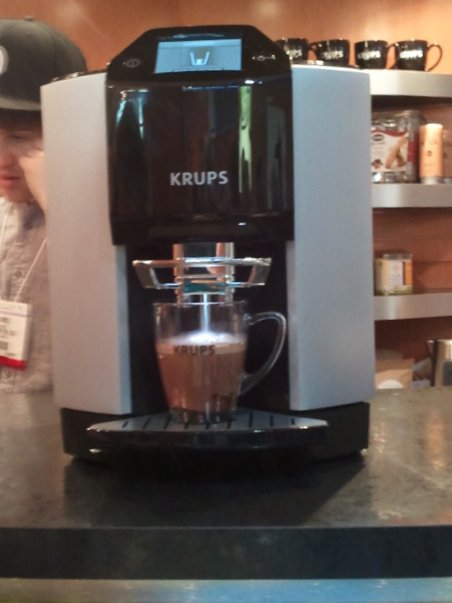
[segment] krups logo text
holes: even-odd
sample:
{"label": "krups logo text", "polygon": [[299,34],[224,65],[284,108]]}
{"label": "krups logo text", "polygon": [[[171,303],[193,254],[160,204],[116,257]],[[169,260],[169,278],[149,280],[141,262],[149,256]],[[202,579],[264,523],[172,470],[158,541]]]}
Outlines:
{"label": "krups logo text", "polygon": [[381,54],[382,54],[380,50],[366,50],[359,53],[358,53],[357,57],[362,60],[379,59],[381,58]]}
{"label": "krups logo text", "polygon": [[174,353],[178,355],[189,356],[208,356],[215,355],[215,346],[211,344],[209,345],[177,345],[173,346]]}
{"label": "krups logo text", "polygon": [[323,53],[323,58],[328,61],[344,59],[344,54],[343,50],[339,49],[335,49],[337,50],[328,50]]}
{"label": "krups logo text", "polygon": [[184,172],[170,172],[170,186],[200,186],[216,184],[223,185],[227,184],[229,180],[227,170],[221,171]]}
{"label": "krups logo text", "polygon": [[421,59],[423,56],[423,51],[420,49],[414,49],[410,50],[402,50],[399,55],[401,59],[417,59],[417,58]]}

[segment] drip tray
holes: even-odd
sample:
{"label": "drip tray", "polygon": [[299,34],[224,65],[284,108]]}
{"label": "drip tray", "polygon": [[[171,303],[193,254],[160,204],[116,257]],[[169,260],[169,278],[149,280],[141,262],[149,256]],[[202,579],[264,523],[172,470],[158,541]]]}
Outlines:
{"label": "drip tray", "polygon": [[281,449],[318,447],[325,444],[327,425],[326,421],[279,413],[238,408],[233,420],[211,424],[178,423],[173,420],[168,412],[151,414],[95,424],[87,429],[94,448],[103,449],[149,450],[161,448],[211,450]]}

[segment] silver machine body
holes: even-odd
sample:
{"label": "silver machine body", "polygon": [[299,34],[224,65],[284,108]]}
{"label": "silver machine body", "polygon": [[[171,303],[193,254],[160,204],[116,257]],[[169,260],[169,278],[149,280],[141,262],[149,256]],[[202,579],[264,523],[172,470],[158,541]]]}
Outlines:
{"label": "silver machine body", "polygon": [[[369,143],[370,99],[368,75],[353,69],[294,64],[292,72],[294,195],[294,237],[286,243],[289,395],[289,411],[303,411],[342,406],[371,399],[374,393],[374,351],[370,161]],[[48,190],[48,227],[55,401],[61,408],[113,417],[134,413],[131,378],[125,246],[112,244],[109,216],[108,151],[106,124],[106,73],[95,73],[54,82],[42,88],[43,122]]]}

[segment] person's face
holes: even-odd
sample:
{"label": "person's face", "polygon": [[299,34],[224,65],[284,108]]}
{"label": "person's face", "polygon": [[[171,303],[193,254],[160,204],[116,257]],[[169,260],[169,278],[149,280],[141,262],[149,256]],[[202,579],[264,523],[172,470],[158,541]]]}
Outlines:
{"label": "person's face", "polygon": [[12,202],[19,203],[30,202],[32,199],[32,195],[29,189],[22,169],[20,166],[19,160],[24,156],[34,147],[41,136],[41,130],[39,126],[15,126],[6,128],[0,127],[0,196],[3,196]]}

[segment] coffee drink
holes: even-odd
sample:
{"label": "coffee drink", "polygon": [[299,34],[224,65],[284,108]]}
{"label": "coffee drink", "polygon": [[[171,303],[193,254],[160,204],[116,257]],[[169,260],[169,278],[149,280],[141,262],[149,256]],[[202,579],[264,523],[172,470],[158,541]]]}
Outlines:
{"label": "coffee drink", "polygon": [[[251,315],[246,310],[246,301],[228,302],[159,303],[154,305],[155,333],[155,344],[159,367],[169,411],[173,419],[179,422],[204,423],[215,423],[232,420],[236,410],[238,396],[252,388],[266,376],[280,355],[286,334],[286,320],[280,313],[269,311]],[[245,372],[245,357],[249,327],[268,320],[276,321],[277,331],[273,347],[266,361],[255,371],[249,374]]]}
{"label": "coffee drink", "polygon": [[178,335],[157,341],[156,348],[160,371],[169,408],[173,416],[181,421],[214,422],[229,419],[235,411],[244,371],[246,336],[223,333],[201,331]]}

